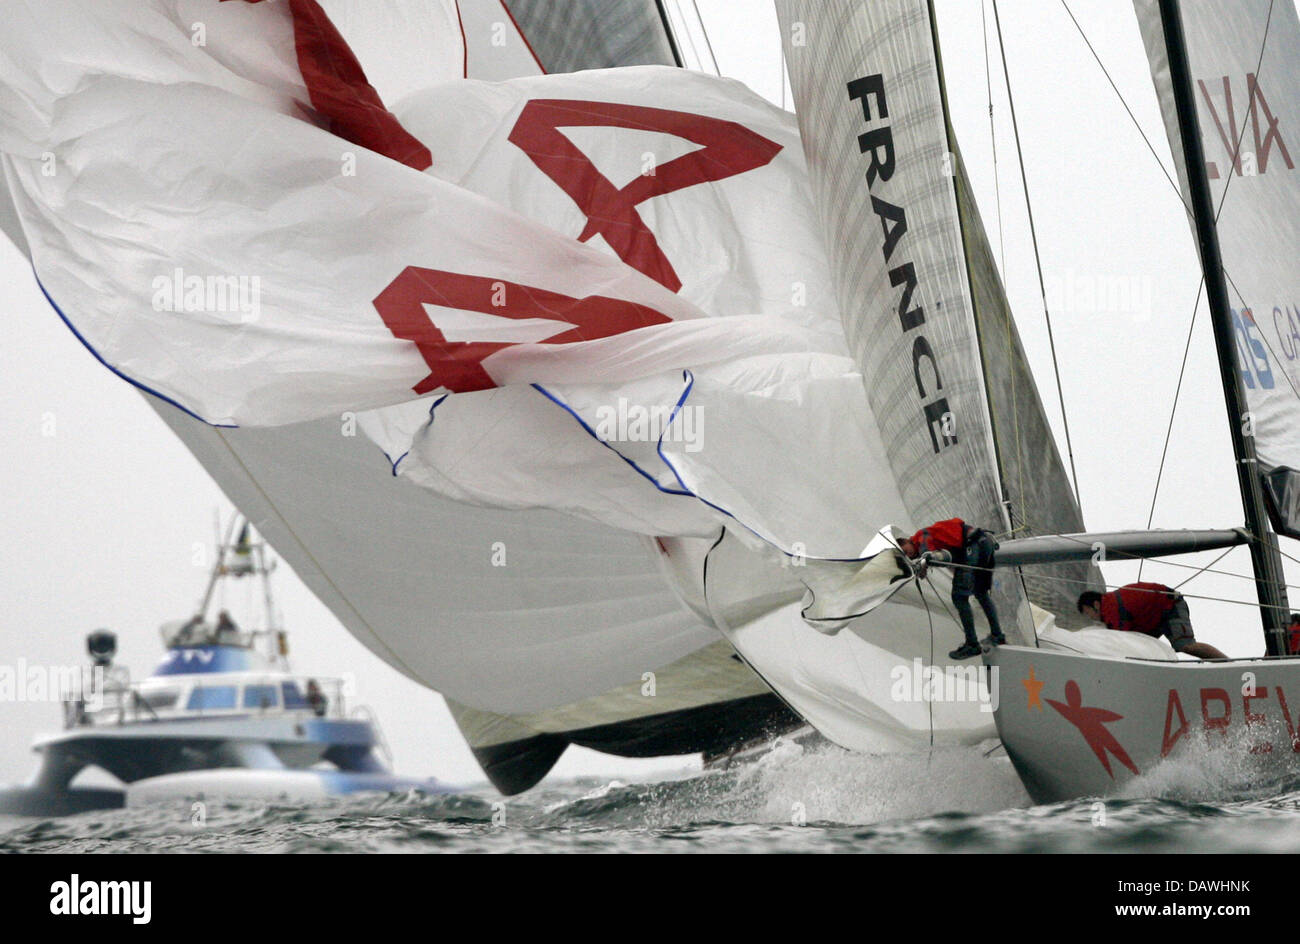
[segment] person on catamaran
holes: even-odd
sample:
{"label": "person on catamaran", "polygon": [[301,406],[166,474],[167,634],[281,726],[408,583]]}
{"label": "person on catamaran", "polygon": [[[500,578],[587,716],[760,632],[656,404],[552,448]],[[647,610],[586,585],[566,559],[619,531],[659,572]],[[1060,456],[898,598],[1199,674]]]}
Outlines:
{"label": "person on catamaran", "polygon": [[1294,655],[1300,655],[1300,613],[1290,613],[1290,620],[1288,628],[1288,653]]}
{"label": "person on catamaran", "polygon": [[952,599],[961,621],[965,638],[964,644],[948,654],[951,659],[958,660],[980,655],[984,652],[977,638],[970,597],[974,596],[985,613],[991,632],[991,641],[997,646],[1006,642],[991,594],[995,550],[998,546],[989,532],[969,525],[958,517],[934,523],[900,542],[899,547],[909,559],[920,559],[917,575],[923,578],[930,561],[941,561],[953,564]]}
{"label": "person on catamaran", "polygon": [[231,645],[237,645],[240,638],[238,627],[225,609],[219,612],[218,621],[215,630],[215,640],[218,644]]}
{"label": "person on catamaran", "polygon": [[1149,582],[1139,582],[1126,585],[1106,593],[1086,591],[1080,595],[1077,605],[1080,613],[1115,630],[1140,632],[1153,637],[1166,636],[1174,650],[1203,659],[1227,659],[1226,655],[1210,644],[1196,641],[1191,626],[1188,606],[1182,595],[1166,585]]}

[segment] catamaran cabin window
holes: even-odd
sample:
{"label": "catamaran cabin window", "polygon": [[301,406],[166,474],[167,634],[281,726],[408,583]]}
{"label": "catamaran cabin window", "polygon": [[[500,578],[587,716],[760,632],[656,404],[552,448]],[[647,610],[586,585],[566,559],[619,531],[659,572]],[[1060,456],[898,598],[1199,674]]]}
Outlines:
{"label": "catamaran cabin window", "polygon": [[145,704],[151,709],[156,710],[173,708],[176,704],[180,693],[180,689],[163,689],[143,692],[141,696]]}
{"label": "catamaran cabin window", "polygon": [[191,710],[229,709],[236,707],[236,688],[232,686],[215,686],[213,687],[196,687],[191,693],[187,707]]}
{"label": "catamaran cabin window", "polygon": [[244,688],[243,702],[244,708],[262,709],[271,708],[277,706],[277,694],[275,685],[249,685]]}
{"label": "catamaran cabin window", "polygon": [[292,682],[281,683],[284,697],[284,707],[287,709],[304,709],[309,707],[308,703],[296,684]]}

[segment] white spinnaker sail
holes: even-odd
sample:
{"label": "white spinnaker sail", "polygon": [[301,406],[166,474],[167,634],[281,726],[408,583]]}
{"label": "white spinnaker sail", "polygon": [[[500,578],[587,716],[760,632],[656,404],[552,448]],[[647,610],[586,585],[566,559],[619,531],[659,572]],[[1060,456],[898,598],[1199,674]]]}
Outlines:
{"label": "white spinnaker sail", "polygon": [[[1216,224],[1237,338],[1237,350],[1250,416],[1241,419],[1253,433],[1275,528],[1287,534],[1300,535],[1300,335],[1300,107],[1300,71],[1295,68],[1296,49],[1300,47],[1300,22],[1291,0],[1243,0],[1230,6],[1208,0],[1184,0],[1179,4],[1213,202],[1218,212]],[[1137,15],[1185,200],[1187,179],[1159,10],[1154,0],[1135,0]]]}
{"label": "white spinnaker sail", "polygon": [[164,404],[159,413],[308,586],[361,642],[408,676],[462,702],[504,712],[531,712],[605,691],[613,678],[626,682],[713,642],[717,634],[687,612],[659,577],[653,563],[654,547],[650,540],[548,511],[514,512],[454,503],[393,476],[376,448],[362,435],[348,436],[338,421],[324,420],[267,429],[223,430],[205,426]]}
{"label": "white spinnaker sail", "polygon": [[[68,34],[22,46],[22,35],[42,33],[41,12],[10,8],[7,35],[16,39],[11,93],[5,102],[7,170],[17,182],[28,232],[40,235],[33,252],[36,264],[56,300],[64,298],[65,314],[116,368],[176,395],[210,418],[228,416],[266,421],[333,412],[294,449],[305,449],[347,432],[348,406],[372,406],[425,372],[416,358],[372,330],[343,296],[373,276],[374,258],[342,255],[318,269],[340,280],[340,293],[316,277],[301,283],[296,304],[278,278],[301,246],[307,259],[344,220],[353,245],[358,214],[369,221],[366,252],[378,245],[446,249],[455,238],[478,239],[477,251],[522,266],[554,254],[547,277],[595,286],[641,305],[676,314],[690,332],[731,334],[728,345],[706,344],[696,354],[669,353],[696,370],[689,388],[724,414],[748,402],[786,426],[776,439],[796,435],[797,449],[765,449],[766,461],[828,477],[820,488],[831,500],[808,505],[820,518],[810,522],[784,512],[787,502],[771,500],[770,478],[733,478],[746,467],[722,451],[717,462],[683,444],[671,463],[672,446],[646,457],[664,462],[651,480],[611,451],[606,464],[640,487],[650,511],[691,503],[690,491],[713,495],[729,487],[728,505],[770,520],[736,526],[743,537],[780,539],[794,551],[856,555],[862,522],[897,516],[901,509],[890,477],[873,475],[882,467],[863,395],[829,303],[814,322],[796,309],[830,293],[812,278],[772,317],[704,318],[705,313],[605,254],[556,239],[557,235],[443,180],[434,187],[391,160],[323,137],[299,118],[303,93],[286,61],[277,60],[293,37],[279,10],[241,5],[204,6],[207,45],[199,48],[177,24],[192,12],[183,0],[180,20],[159,0],[149,5],[65,4],[65,9],[87,13]],[[526,712],[599,692],[680,656],[681,625],[669,626],[669,634],[641,645],[628,643],[664,595],[639,608],[635,589],[620,624],[610,627],[609,598],[598,595],[591,610],[565,606],[562,621],[530,621],[527,635],[513,643],[519,659],[500,661],[490,630],[469,642],[454,636],[442,651],[426,638],[441,631],[424,595],[401,592],[388,597],[343,572],[359,543],[379,539],[365,528],[364,503],[342,514],[289,493],[294,485],[284,481],[278,500],[258,480],[276,472],[273,454],[258,471],[232,472],[233,491],[259,492],[267,504],[297,509],[277,516],[251,512],[269,538],[289,546],[284,555],[322,591],[351,629],[410,672],[480,708]],[[279,191],[259,191],[254,201],[273,232],[297,234],[294,245],[261,244],[277,277],[264,299],[265,317],[238,326],[228,317],[199,318],[201,334],[179,344],[158,343],[160,337],[193,323],[159,311],[138,297],[143,270],[109,260],[127,244],[143,247],[168,260],[184,258],[228,273],[260,268],[224,254],[250,244],[222,226],[244,224],[223,215],[215,227],[166,219],[167,200],[220,192],[243,194],[245,172],[249,183],[284,170],[292,192],[314,165],[320,176],[306,175],[306,186],[322,187],[324,218],[309,214],[310,192],[290,201]],[[172,143],[180,156],[173,163],[165,135],[148,135],[120,155],[120,173],[104,197],[122,202],[122,213],[104,215],[81,198],[107,178],[99,175],[114,162],[96,147],[121,148],[124,138],[101,127],[141,129],[160,119],[172,129],[189,122],[192,134]],[[553,613],[565,605],[567,590],[553,591],[540,576],[520,575],[498,627],[504,634],[517,627],[522,614]],[[376,573],[405,573],[411,582],[430,580],[418,563],[420,544],[403,543],[400,554],[379,556]],[[744,100],[741,88],[676,71],[656,77],[655,99],[666,82],[704,88],[701,101],[716,95],[709,86],[729,89],[730,99]],[[240,138],[220,132],[223,114],[239,112],[250,102],[259,109],[247,115],[264,133]],[[683,294],[689,294],[690,268],[698,262],[728,276],[709,253],[691,254],[689,245],[672,253],[683,273]],[[758,439],[771,443],[776,426],[749,422],[741,408],[730,443]],[[325,328],[332,347],[276,347],[296,331]],[[44,148],[53,148],[65,174],[44,181],[37,165]],[[797,152],[787,140],[781,162],[767,161],[772,174],[786,174],[788,192]],[[68,84],[44,85],[39,66],[46,55],[67,73]],[[169,167],[184,167],[188,191],[158,187]],[[241,434],[203,431],[209,449],[217,455]],[[590,389],[573,389],[572,414],[599,407]],[[709,530],[700,525],[679,523],[670,516],[662,520],[664,534],[691,534]],[[467,608],[498,614],[502,603],[485,589]],[[133,217],[130,237],[104,240],[103,228]],[[526,658],[535,677],[556,676],[557,683],[520,684],[518,674]],[[590,78],[601,86],[636,91],[637,78]],[[778,185],[767,199],[752,200],[752,213],[769,213],[782,196]],[[433,422],[444,423],[476,395],[464,393]],[[178,79],[192,59],[196,72],[186,81],[150,86],[151,76]],[[419,231],[431,195],[440,227]],[[356,161],[358,182],[336,176],[342,160]],[[818,488],[802,475],[795,496],[805,502]],[[706,280],[696,280],[703,297],[730,298]],[[737,374],[734,360],[752,345],[757,357]],[[505,383],[521,363],[510,356],[496,379]],[[547,356],[522,369],[556,370],[558,359]],[[664,241],[697,234],[689,225],[666,231]],[[666,213],[655,204],[657,219],[688,223],[692,216]],[[95,59],[109,41],[122,40],[112,59]],[[299,520],[318,529],[307,541],[295,536]],[[410,646],[432,645],[423,661],[407,657]],[[599,452],[574,422],[567,434]],[[302,382],[308,377],[341,379],[341,387]],[[785,121],[762,105],[759,124]],[[709,360],[733,360],[712,376],[705,369]],[[671,378],[671,398],[679,397],[686,375]],[[627,548],[594,540],[590,553]],[[815,429],[798,407],[817,405]],[[338,555],[313,552],[318,542],[333,543]],[[768,329],[779,343],[764,349],[758,341]],[[764,266],[735,261],[736,272],[764,270]],[[792,230],[787,227],[780,249],[787,254]],[[151,244],[161,230],[168,233],[167,245]],[[749,250],[742,231],[735,242],[737,251]],[[131,74],[119,75],[125,49]],[[199,167],[217,176],[201,184]],[[866,492],[852,488],[857,479],[870,482]],[[715,521],[727,519],[727,509],[714,508]],[[383,287],[378,284],[361,292],[367,299]],[[74,126],[62,126],[59,117],[72,114]],[[781,363],[782,352],[798,355],[790,364]],[[858,505],[840,512],[847,495]],[[194,154],[182,153],[196,142],[203,146]],[[491,567],[491,553],[474,566]],[[727,441],[726,426],[711,438]],[[522,444],[536,451],[536,435]],[[676,490],[660,488],[672,476]],[[495,658],[496,672],[481,668]],[[549,405],[537,396],[533,409]],[[847,429],[837,419],[855,418]],[[463,577],[449,566],[450,580]],[[511,544],[501,541],[507,560]],[[296,312],[310,312],[300,324]],[[175,358],[189,358],[176,370]],[[487,463],[509,465],[490,456]]]}
{"label": "white spinnaker sail", "polygon": [[[268,431],[214,429],[150,397],[154,407],[241,508],[256,509],[273,545],[350,630],[390,664],[448,695],[452,714],[494,785],[508,794],[525,789],[543,776],[577,730],[584,745],[619,753],[716,749],[761,734],[782,710],[768,689],[700,619],[687,612],[660,579],[654,542],[547,511],[503,512],[436,498],[393,476],[366,441],[339,442],[340,423],[326,419]],[[384,102],[396,102],[440,79],[538,75],[540,62],[552,73],[637,64],[673,64],[672,53],[659,12],[650,0],[626,2],[513,0],[506,17],[498,0],[439,4],[423,0],[395,5],[327,0],[324,7],[354,49]],[[425,406],[383,408],[359,420],[382,443],[393,427],[391,457],[402,456],[413,416],[416,429],[428,418]],[[499,541],[511,566],[483,572],[483,553]],[[557,652],[538,673],[534,647],[541,638]],[[549,403],[527,390],[528,409],[551,421]],[[607,679],[627,677],[623,664],[633,665],[633,681],[594,696]],[[413,560],[424,579],[391,582]],[[644,671],[655,671],[654,697],[645,697]],[[497,706],[497,713],[471,708],[457,697]],[[491,679],[516,680],[510,692],[483,678],[489,668]],[[426,55],[454,33],[456,48]],[[575,695],[585,696],[547,711],[534,709]],[[458,12],[463,35],[443,27]],[[338,494],[367,496],[364,502],[339,503]],[[421,37],[417,44],[393,43],[393,35]],[[300,487],[311,479],[331,483],[328,489]]]}
{"label": "white spinnaker sail", "polygon": [[[443,501],[394,478],[387,462],[364,436],[351,437],[342,416],[268,430],[212,428],[153,396],[145,396],[278,551],[356,637],[399,670],[450,695],[505,711],[530,711],[585,696],[713,642],[717,635],[686,613],[656,573],[651,542],[548,512],[508,513]],[[394,56],[394,46],[422,54],[430,49],[423,39],[448,36],[446,23],[455,23],[456,5],[414,1],[388,5],[329,2],[327,7],[349,27],[349,39],[372,50],[379,85],[396,96],[463,73],[464,55],[459,39],[441,55]],[[491,45],[487,15],[471,19],[467,34],[480,37],[483,50],[501,48],[516,61],[524,43],[516,36],[505,48]],[[539,660],[537,646],[563,650],[567,639],[580,657]],[[508,567],[491,567],[494,545],[505,549]],[[190,5],[184,22],[197,22],[209,5]],[[391,42],[398,24],[403,38],[423,38],[411,48]],[[18,246],[27,251],[21,227],[5,227]]]}

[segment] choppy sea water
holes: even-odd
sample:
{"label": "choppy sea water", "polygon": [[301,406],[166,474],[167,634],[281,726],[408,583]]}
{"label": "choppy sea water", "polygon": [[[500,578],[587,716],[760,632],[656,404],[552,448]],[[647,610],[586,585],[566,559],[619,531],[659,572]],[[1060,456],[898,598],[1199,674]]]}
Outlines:
{"label": "choppy sea water", "polygon": [[504,799],[484,785],[453,796],[399,795],[355,797],[305,805],[284,802],[207,800],[201,818],[189,800],[48,819],[0,817],[0,852],[262,852],[267,853],[444,852],[1300,852],[1300,783],[1292,761],[1248,760],[1217,763],[1213,757],[1188,756],[1133,783],[1121,796],[1033,806],[1006,759],[972,748],[954,748],[923,755],[876,757],[849,754],[831,747],[808,751],[787,743],[760,760],[731,770],[689,774],[656,782],[626,783],[586,779],[546,783],[522,796]]}

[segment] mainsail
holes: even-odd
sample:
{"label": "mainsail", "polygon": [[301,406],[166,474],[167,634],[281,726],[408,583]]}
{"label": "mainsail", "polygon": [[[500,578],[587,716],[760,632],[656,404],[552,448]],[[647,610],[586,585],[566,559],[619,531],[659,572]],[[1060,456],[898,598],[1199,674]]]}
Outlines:
{"label": "mainsail", "polygon": [[[1179,5],[1190,67],[1195,83],[1197,109],[1224,270],[1227,277],[1237,351],[1249,414],[1239,420],[1246,435],[1253,435],[1273,527],[1281,533],[1300,538],[1300,264],[1300,229],[1295,224],[1300,212],[1300,75],[1291,62],[1300,43],[1300,28],[1294,3],[1269,0],[1244,0],[1227,8],[1210,0],[1184,0]],[[1135,0],[1135,7],[1176,166],[1182,198],[1188,200],[1188,183],[1159,9],[1155,0]]]}
{"label": "mainsail", "polygon": [[[909,515],[918,526],[952,515],[1015,537],[1082,531],[1082,522],[1020,341],[947,116],[933,14],[926,0],[874,3],[777,1],[802,134],[851,347],[859,363]],[[1086,569],[1077,566],[1029,579],[1031,601],[1067,619],[1075,610],[1059,577],[1086,580]],[[1008,578],[998,594],[1006,611],[1014,611],[1021,590]]]}

